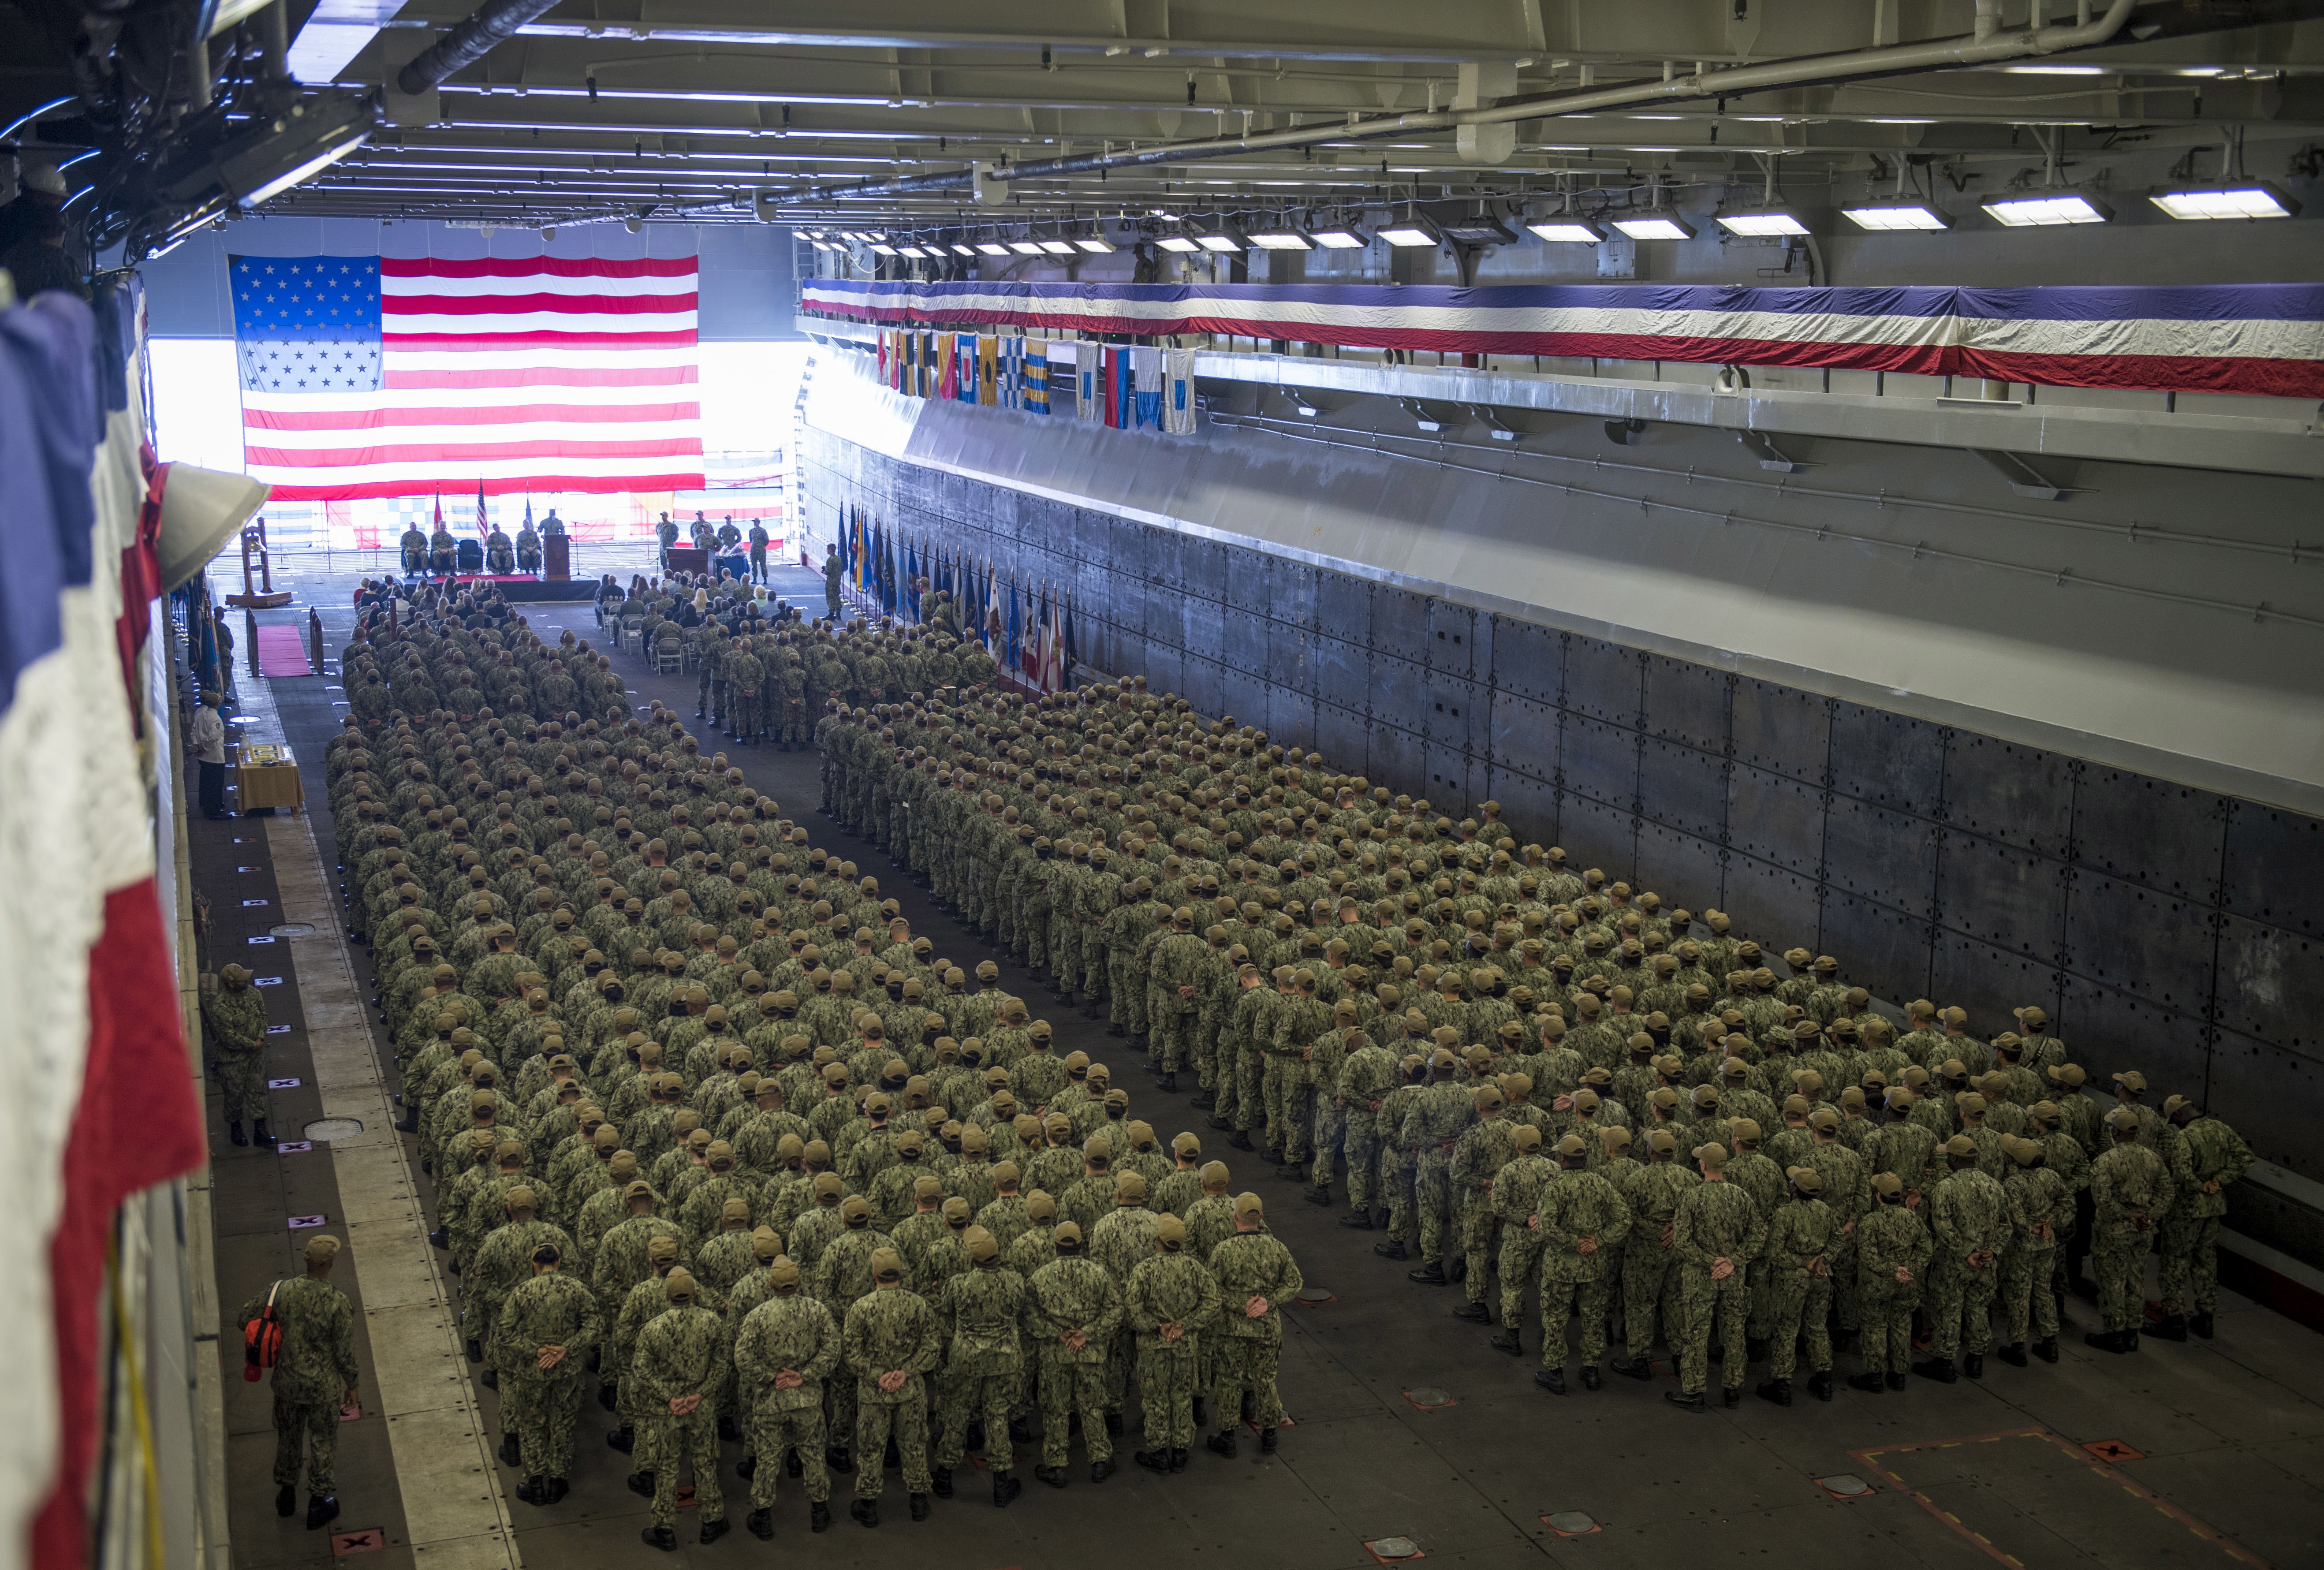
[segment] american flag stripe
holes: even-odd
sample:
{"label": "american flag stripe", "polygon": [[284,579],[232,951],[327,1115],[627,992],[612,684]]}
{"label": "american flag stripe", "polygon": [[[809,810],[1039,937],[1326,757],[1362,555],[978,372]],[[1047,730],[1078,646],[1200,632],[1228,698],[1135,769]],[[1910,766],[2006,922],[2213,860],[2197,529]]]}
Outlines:
{"label": "american flag stripe", "polygon": [[335,392],[299,397],[284,394],[245,393],[245,411],[271,414],[292,413],[353,414],[391,408],[414,410],[514,409],[546,403],[628,408],[645,401],[656,403],[696,403],[698,395],[693,383],[656,383],[642,391],[640,385],[575,386],[554,383],[536,385],[438,386],[427,389],[429,397],[397,405],[383,405],[375,393]]}
{"label": "american flag stripe", "polygon": [[[528,491],[620,492],[698,489],[703,485],[697,355],[698,267],[694,258],[617,261],[570,259],[285,258],[250,281],[260,299],[246,324],[238,294],[237,328],[245,343],[244,422],[246,466],[282,500],[338,500],[418,495],[481,485],[487,495]],[[346,338],[306,328],[310,322],[349,315],[341,263],[370,273],[376,306],[359,314],[379,351],[376,386],[342,374]],[[337,293],[300,294],[318,272]],[[326,362],[320,379],[300,374],[317,358]],[[332,353],[298,355],[318,342]],[[252,346],[290,352],[249,356]]]}
{"label": "american flag stripe", "polygon": [[333,432],[387,429],[415,431],[432,427],[467,427],[529,424],[663,423],[677,425],[699,420],[698,403],[594,405],[571,402],[527,402],[423,411],[411,409],[340,411],[245,411],[245,428],[281,432]]}
{"label": "american flag stripe", "polygon": [[693,311],[699,302],[694,293],[612,294],[542,291],[509,295],[453,294],[401,295],[392,291],[383,291],[383,316],[399,328],[411,318],[502,316],[532,313],[553,319],[586,313],[593,317],[619,317],[644,314],[664,315],[676,310]]}
{"label": "american flag stripe", "polygon": [[484,430],[442,426],[373,432],[271,430],[246,437],[246,450],[279,455],[274,461],[308,468],[341,466],[355,453],[369,455],[366,461],[417,461],[439,449],[445,456],[521,456],[513,448],[521,442],[525,452],[549,450],[565,454],[615,457],[646,448],[654,456],[668,457],[681,452],[694,421],[633,423],[605,429],[621,432],[596,436],[559,420],[495,426]]}

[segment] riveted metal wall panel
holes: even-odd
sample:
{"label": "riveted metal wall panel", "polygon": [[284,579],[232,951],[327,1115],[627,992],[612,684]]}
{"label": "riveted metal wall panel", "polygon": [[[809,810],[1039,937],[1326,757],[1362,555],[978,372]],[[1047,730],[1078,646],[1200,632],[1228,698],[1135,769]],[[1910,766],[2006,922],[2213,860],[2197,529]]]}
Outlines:
{"label": "riveted metal wall panel", "polygon": [[1493,681],[1497,689],[1545,704],[1556,703],[1563,683],[1563,642],[1561,635],[1550,628],[1505,618],[1496,618],[1493,642]]}
{"label": "riveted metal wall panel", "polygon": [[2080,771],[2075,789],[2073,835],[2077,862],[2113,878],[2139,882],[2171,895],[2206,905],[2217,902],[2227,800],[2211,793],[2130,772],[2091,766]]}
{"label": "riveted metal wall panel", "polygon": [[1996,1033],[2010,1022],[2009,1009],[2035,1003],[2054,1013],[2058,1011],[2058,975],[2052,968],[1951,930],[1941,930],[1933,946],[1929,996],[1942,1006],[1961,1006],[1970,1013],[1969,1031],[1982,1039]]}
{"label": "riveted metal wall panel", "polygon": [[1245,547],[1222,545],[1224,555],[1223,593],[1228,603],[1235,608],[1265,615],[1271,614],[1271,599],[1274,585],[1266,567],[1269,559],[1260,552]]}
{"label": "riveted metal wall panel", "polygon": [[[2258,1157],[2313,1178],[2319,1168],[2316,1157],[2315,1060],[2238,1038],[2223,1039],[2215,1050],[2206,1101],[2207,1108],[2236,1128]],[[2150,1084],[2169,1083],[2150,1076]]]}
{"label": "riveted metal wall panel", "polygon": [[1549,705],[1504,689],[1494,695],[1491,716],[1491,751],[1496,762],[1504,767],[1525,772],[1545,782],[1553,782],[1558,768],[1558,713]]}
{"label": "riveted metal wall panel", "polygon": [[1728,740],[1728,675],[1714,669],[1659,656],[1650,656],[1645,660],[1646,726],[1650,735],[1714,753],[1724,753]]}
{"label": "riveted metal wall panel", "polygon": [[1468,606],[1440,599],[1432,599],[1429,605],[1431,636],[1428,660],[1433,669],[1462,676],[1469,676],[1479,669],[1475,662],[1477,613]]}
{"label": "riveted metal wall panel", "polygon": [[[1240,663],[1267,658],[1268,648],[1268,623],[1240,612],[1227,615],[1222,601],[1188,593],[1178,597],[1182,611],[1181,645],[1190,652]],[[1167,586],[1157,586],[1157,596],[1167,601],[1170,596]],[[1197,698],[1197,708],[1204,707]]]}
{"label": "riveted metal wall panel", "polygon": [[[1353,709],[1360,716],[1364,711],[1373,680],[1370,651],[1365,644],[1331,635],[1328,631],[1308,637],[1294,628],[1281,627],[1271,633],[1270,648],[1277,651],[1304,650],[1309,662],[1307,682],[1319,698]],[[1260,673],[1272,680],[1272,671]]]}
{"label": "riveted metal wall panel", "polygon": [[1428,797],[1425,742],[1417,733],[1375,721],[1368,729],[1369,751],[1362,771],[1369,779],[1388,785],[1392,791]]}
{"label": "riveted metal wall panel", "polygon": [[1471,747],[1472,735],[1487,734],[1489,723],[1487,690],[1478,683],[1438,670],[1430,671],[1426,688],[1427,703],[1421,715],[1423,727],[1433,741],[1463,750]]}
{"label": "riveted metal wall panel", "polygon": [[2074,870],[2067,907],[2064,944],[2068,968],[2080,976],[2192,1015],[2201,1016],[2210,1005],[2214,976],[2214,910],[2140,883],[2107,877],[2085,866]]}
{"label": "riveted metal wall panel", "polygon": [[1956,833],[1944,836],[1937,881],[1936,910],[1939,925],[1996,947],[2031,956],[2050,966],[2061,962],[2065,900],[2064,865],[2010,845]]}
{"label": "riveted metal wall panel", "polygon": [[1269,744],[1327,752],[1333,756],[1351,758],[1362,755],[1366,736],[1361,716],[1352,716],[1327,750],[1319,735],[1319,715],[1324,712],[1309,695],[1280,686],[1269,687],[1264,727],[1268,733]]}
{"label": "riveted metal wall panel", "polygon": [[1831,743],[1832,788],[1837,791],[1891,811],[1931,817],[1936,811],[1943,787],[1945,734],[1941,727],[1850,703],[1833,705]]}
{"label": "riveted metal wall panel", "polygon": [[1425,665],[1430,641],[1427,597],[1385,585],[1375,584],[1371,591],[1371,642],[1375,650],[1416,664]]}
{"label": "riveted metal wall panel", "polygon": [[1649,821],[1642,825],[1637,839],[1637,878],[1641,890],[1652,890],[1662,896],[1666,910],[1675,905],[1697,909],[1717,903],[1723,873],[1720,847],[1714,841]]}
{"label": "riveted metal wall panel", "polygon": [[1573,634],[1567,639],[1566,679],[1566,706],[1585,717],[1635,728],[1638,722],[1642,695],[1639,654],[1621,646]]}
{"label": "riveted metal wall panel", "polygon": [[1935,885],[1937,829],[1929,820],[1882,809],[1849,796],[1834,796],[1826,819],[1823,860],[1827,878],[1835,890],[1869,898],[1901,910],[1925,916]]}
{"label": "riveted metal wall panel", "polygon": [[[1723,909],[1733,918],[1735,933],[1753,935],[1767,951],[1776,953],[1794,945],[1809,946],[1817,942],[1820,919],[1819,889],[1810,878],[1756,857],[1730,854],[1728,861]],[[1670,897],[1686,900],[1684,891]]]}
{"label": "riveted metal wall panel", "polygon": [[[1311,748],[1330,758],[1351,761],[1367,757],[1369,749],[1369,722],[1360,709],[1351,709],[1326,697],[1310,701],[1277,688],[1270,709],[1278,717],[1302,712],[1313,728]],[[1271,734],[1270,740],[1288,746],[1291,743]],[[1270,723],[1270,731],[1282,723],[1280,718]]]}
{"label": "riveted metal wall panel", "polygon": [[1569,853],[1569,865],[1574,868],[1596,867],[1605,872],[1609,881],[1636,881],[1637,821],[1628,811],[1567,791],[1562,797],[1559,841]]}
{"label": "riveted metal wall panel", "polygon": [[1638,794],[1641,814],[1651,822],[1717,845],[1723,832],[1727,800],[1724,758],[1719,755],[1666,741],[1648,739],[1641,751]]}
{"label": "riveted metal wall panel", "polygon": [[1502,804],[1504,819],[1510,824],[1520,843],[1538,843],[1545,845],[1555,841],[1558,823],[1557,794],[1546,780],[1497,765],[1484,773],[1484,788]]}
{"label": "riveted metal wall panel", "polygon": [[[1246,666],[1231,660],[1222,670],[1220,681],[1221,717],[1231,719],[1237,727],[1247,725],[1271,730],[1268,721],[1271,692],[1277,687]],[[1297,690],[1286,685],[1284,691]]]}
{"label": "riveted metal wall panel", "polygon": [[1222,604],[1225,598],[1225,583],[1231,549],[1224,544],[1195,537],[1182,537],[1182,593]]}
{"label": "riveted metal wall panel", "polygon": [[1314,631],[1319,569],[1303,562],[1268,558],[1265,568],[1270,579],[1270,614],[1276,620],[1309,632]]}
{"label": "riveted metal wall panel", "polygon": [[1953,826],[2047,856],[2064,857],[2070,844],[2074,789],[2068,758],[1965,732],[1954,734],[1946,760],[1946,818]]}
{"label": "riveted metal wall panel", "polygon": [[1727,843],[1788,872],[1812,874],[1821,859],[1823,808],[1821,792],[1799,780],[1737,763],[1731,772],[1727,823]]}
{"label": "riveted metal wall panel", "polygon": [[[1424,716],[1433,700],[1430,697],[1426,667],[1376,649],[1370,665],[1370,687],[1360,701],[1369,702],[1370,711],[1376,719],[1417,732],[1424,728]],[[1357,695],[1342,694],[1342,702]]]}
{"label": "riveted metal wall panel", "polygon": [[1926,920],[1873,900],[1832,891],[1823,910],[1821,946],[1841,962],[1843,977],[1852,985],[1862,985],[1875,996],[1902,1002],[1923,995],[1927,988],[1933,929]]}
{"label": "riveted metal wall panel", "polygon": [[1182,691],[1186,682],[1182,651],[1175,642],[1165,642],[1158,638],[1149,638],[1146,643],[1144,673],[1147,677],[1151,689],[1157,694]]}
{"label": "riveted metal wall panel", "polygon": [[1823,697],[1763,680],[1738,679],[1733,689],[1732,729],[1736,759],[1756,768],[1812,782],[1821,780],[1829,752],[1828,705]]}
{"label": "riveted metal wall panel", "polygon": [[[2110,1103],[2111,1074],[2135,1068],[2148,1076],[2151,1086],[2172,1085],[2200,1094],[2214,1067],[2211,1034],[2202,1019],[2158,1005],[2147,998],[2101,986],[2078,976],[2069,976],[2053,1011],[2074,1033],[2061,1036],[2072,1058],[2090,1076],[2090,1089],[2101,1103]],[[1970,1029],[1981,1036],[2014,1024],[2006,1011],[1989,1023],[1973,1018]],[[2050,1008],[2046,999],[2026,998],[2009,1003],[2011,1009],[2034,1001]],[[2160,1095],[2149,1096],[2159,1106]]]}
{"label": "riveted metal wall panel", "polygon": [[1368,581],[1338,572],[1319,570],[1316,577],[1315,625],[1319,635],[1345,641],[1369,648],[1370,644],[1370,609],[1371,586]]}
{"label": "riveted metal wall panel", "polygon": [[1427,795],[1443,814],[1453,818],[1456,823],[1473,814],[1474,804],[1485,799],[1473,776],[1474,758],[1467,751],[1431,740],[1425,743],[1424,753],[1427,775]]}
{"label": "riveted metal wall panel", "polygon": [[1223,710],[1223,686],[1224,662],[1216,655],[1216,643],[1190,641],[1181,648],[1182,683],[1177,695],[1188,700],[1201,716],[1213,716]]}
{"label": "riveted metal wall panel", "polygon": [[2299,1049],[2310,1058],[2324,1059],[2319,1035],[2324,1032],[2324,937],[2311,937],[2227,914],[2220,917],[2217,1017],[2222,1025],[2242,1035]]}
{"label": "riveted metal wall panel", "polygon": [[2324,933],[2324,907],[2319,907],[2319,891],[2324,891],[2324,821],[2280,809],[2237,801],[2229,820],[2222,905],[2242,918],[2269,923],[2307,935]]}
{"label": "riveted metal wall panel", "polygon": [[1637,793],[1637,734],[1568,712],[1564,722],[1562,754],[1563,781],[1567,790],[1627,814],[1634,812]]}

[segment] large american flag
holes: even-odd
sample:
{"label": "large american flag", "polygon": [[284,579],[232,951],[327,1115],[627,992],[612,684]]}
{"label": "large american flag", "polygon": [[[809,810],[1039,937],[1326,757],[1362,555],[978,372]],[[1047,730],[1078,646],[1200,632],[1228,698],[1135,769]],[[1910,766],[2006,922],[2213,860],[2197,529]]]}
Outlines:
{"label": "large american flag", "polygon": [[657,492],[703,488],[696,340],[697,270],[696,259],[603,260],[233,256],[230,264],[242,389],[246,471],[286,501],[420,496],[479,482],[486,494]]}

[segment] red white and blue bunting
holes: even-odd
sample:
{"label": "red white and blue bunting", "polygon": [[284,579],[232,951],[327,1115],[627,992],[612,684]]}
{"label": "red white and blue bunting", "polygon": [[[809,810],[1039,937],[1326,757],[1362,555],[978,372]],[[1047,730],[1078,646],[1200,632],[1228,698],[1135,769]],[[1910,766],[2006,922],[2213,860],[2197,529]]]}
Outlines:
{"label": "red white and blue bunting", "polygon": [[810,314],[896,327],[949,326],[1157,337],[1214,333],[1403,350],[1863,369],[2095,387],[2324,397],[2324,284],[2274,284],[1987,289],[1545,285],[1470,288],[1370,285],[1148,285],[965,282],[865,282],[813,279],[801,285],[801,309]]}

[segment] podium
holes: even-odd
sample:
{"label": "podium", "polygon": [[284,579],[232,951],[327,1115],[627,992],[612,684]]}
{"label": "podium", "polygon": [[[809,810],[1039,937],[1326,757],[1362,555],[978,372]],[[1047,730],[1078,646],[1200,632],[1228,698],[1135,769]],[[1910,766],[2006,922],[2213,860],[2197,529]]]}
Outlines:
{"label": "podium", "polygon": [[706,576],[710,569],[708,548],[679,545],[671,547],[668,551],[670,571]]}
{"label": "podium", "polygon": [[568,535],[558,534],[544,537],[542,540],[542,576],[547,580],[562,581],[570,579],[570,544]]}

